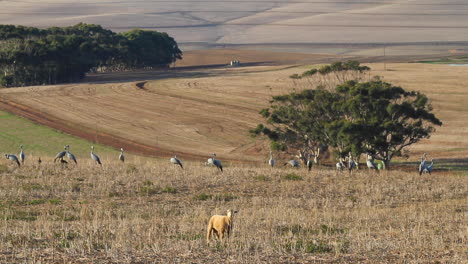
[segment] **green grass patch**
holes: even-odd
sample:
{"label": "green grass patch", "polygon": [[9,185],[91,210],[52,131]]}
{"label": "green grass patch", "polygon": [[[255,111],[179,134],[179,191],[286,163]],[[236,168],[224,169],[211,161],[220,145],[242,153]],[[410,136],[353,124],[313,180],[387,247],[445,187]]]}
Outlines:
{"label": "green grass patch", "polygon": [[201,193],[196,195],[192,198],[195,200],[202,201],[211,200],[213,196],[214,195],[203,193]]}
{"label": "green grass patch", "polygon": [[267,176],[265,175],[258,175],[254,177],[254,180],[259,181],[265,182],[270,181],[272,180]]}
{"label": "green grass patch", "polygon": [[303,179],[300,175],[293,173],[289,173],[284,175],[283,176],[282,174],[281,179],[285,180],[294,181],[299,181]]}
{"label": "green grass patch", "polygon": [[161,192],[165,193],[169,193],[173,194],[177,193],[177,189],[171,186],[167,186],[163,188],[162,187]]}
{"label": "green grass patch", "polygon": [[[36,124],[24,118],[18,117],[6,112],[0,111],[0,146],[2,146],[2,152],[17,154],[20,152],[20,145],[23,144],[25,148],[26,158],[26,162],[33,162],[30,156],[35,156],[34,163],[39,156],[52,157],[64,149],[62,148],[67,144],[71,146],[71,152],[76,155],[79,163],[80,156],[88,158],[90,147],[93,143],[61,132],[48,127]],[[97,153],[101,155],[108,153],[114,155],[117,151],[104,145],[94,144]]]}

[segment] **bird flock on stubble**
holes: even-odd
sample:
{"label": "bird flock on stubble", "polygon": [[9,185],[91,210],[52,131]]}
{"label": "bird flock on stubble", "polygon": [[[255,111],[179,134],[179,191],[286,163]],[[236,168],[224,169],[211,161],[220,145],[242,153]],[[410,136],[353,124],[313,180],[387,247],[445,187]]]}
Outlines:
{"label": "bird flock on stubble", "polygon": [[[315,155],[311,154],[299,155],[295,156],[299,159],[292,159],[284,162],[283,166],[289,166],[293,168],[299,168],[302,162],[307,170],[311,172],[313,165],[319,163],[320,150],[319,149]],[[350,173],[354,170],[358,169],[358,164],[350,151],[349,154],[343,158],[341,156],[336,164],[337,173],[346,169]],[[62,151],[57,153],[53,160],[54,163],[58,162],[63,165],[73,162],[76,165],[78,165],[77,158],[70,150],[70,145],[65,145]],[[429,164],[427,160],[427,154],[423,153],[418,169],[419,176],[425,173],[431,174],[433,170],[434,161],[432,158]],[[20,152],[17,156],[13,154],[4,154],[5,158],[16,164],[19,167],[25,164],[26,156],[24,149],[24,145],[20,145]],[[366,164],[369,169],[377,171],[383,169],[383,162],[375,163],[374,158],[370,153],[366,153]],[[206,166],[214,166],[221,172],[223,172],[222,162],[217,158],[216,153],[212,153],[210,158],[203,164]],[[95,148],[91,145],[90,158],[96,164],[102,167],[102,162],[99,156],[94,152]],[[171,164],[176,165],[183,169],[184,167],[181,159],[175,155],[169,159]],[[271,150],[269,153],[269,158],[267,162],[270,167],[275,167],[276,163]],[[120,152],[118,156],[118,160],[123,163],[125,162],[124,148],[120,148]],[[40,156],[37,161],[38,165],[42,163]]]}

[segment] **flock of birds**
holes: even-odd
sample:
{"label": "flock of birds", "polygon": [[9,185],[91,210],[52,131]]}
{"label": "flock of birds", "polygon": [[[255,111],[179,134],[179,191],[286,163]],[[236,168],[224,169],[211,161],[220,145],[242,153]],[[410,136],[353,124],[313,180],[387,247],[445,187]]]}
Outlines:
{"label": "flock of birds", "polygon": [[[76,156],[70,152],[70,145],[65,145],[63,151],[59,152],[54,158],[54,163],[58,161],[63,164],[68,164],[68,162],[73,162],[77,164]],[[344,158],[340,158],[338,163],[336,163],[336,169],[339,171],[346,169],[350,172],[358,167],[354,159],[351,152]],[[24,146],[20,144],[20,152],[18,156],[11,154],[4,154],[7,159],[16,163],[19,168],[24,163],[26,156],[24,152]],[[427,173],[431,174],[434,163],[432,159],[430,164],[427,162],[426,153],[423,153],[419,167],[419,174]],[[221,161],[215,158],[217,154],[213,153],[211,158],[208,158],[207,162],[205,162],[205,166],[214,166],[222,172],[223,172],[223,167]],[[368,168],[371,169],[381,170],[383,167],[382,163],[375,164],[373,157],[367,153],[366,163]],[[98,165],[103,166],[100,157],[94,153],[94,146],[91,146],[90,158]],[[305,162],[308,171],[311,171],[314,161],[311,159],[314,155],[309,154]],[[284,166],[288,165],[295,168],[300,167],[300,161],[293,159],[284,163]],[[171,163],[179,166],[183,169],[184,168],[181,160],[175,156],[170,158]],[[270,156],[268,162],[271,167],[275,167],[275,159],[273,158],[272,151],[270,151]],[[124,150],[122,147],[118,158],[120,162],[125,162]],[[38,162],[40,165],[42,161],[39,156]],[[66,156],[69,161],[64,160]]]}
{"label": "flock of birds", "polygon": [[[70,145],[65,145],[63,151],[59,152],[54,158],[54,163],[59,162],[63,164],[68,164],[69,162],[73,162],[77,165],[77,160],[75,155],[70,152]],[[20,144],[20,152],[18,156],[11,154],[4,154],[7,159],[12,161],[16,163],[19,168],[24,163],[26,156],[24,152],[24,146]],[[213,153],[211,159],[210,157],[204,165],[210,166],[214,166],[218,168],[222,173],[223,169],[222,164],[220,160],[216,159],[216,155],[217,154]],[[98,165],[103,166],[100,158],[94,151],[94,146],[91,146],[91,150],[90,155],[91,159]],[[183,170],[183,165],[180,159],[176,155],[170,159],[170,163],[180,166]],[[120,162],[125,162],[124,150],[122,147],[118,158]],[[43,162],[39,156],[38,163],[40,164]],[[69,161],[65,160],[64,157],[67,157]]]}

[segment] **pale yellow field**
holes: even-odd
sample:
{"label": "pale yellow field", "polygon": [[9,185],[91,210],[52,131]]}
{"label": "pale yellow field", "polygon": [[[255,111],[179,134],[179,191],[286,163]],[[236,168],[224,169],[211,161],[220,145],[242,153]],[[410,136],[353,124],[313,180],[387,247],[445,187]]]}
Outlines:
{"label": "pale yellow field", "polygon": [[[109,0],[93,1],[51,0],[40,0],[36,1],[0,1],[0,23],[44,27],[73,25],[81,22],[98,24],[115,31],[125,31],[135,28],[142,28],[168,32],[179,43],[187,49],[229,45],[264,45],[263,49],[288,49],[288,45],[296,44],[306,46],[302,47],[295,46],[296,51],[303,48],[315,53],[361,53],[364,49],[367,56],[381,51],[374,46],[353,47],[349,44],[399,44],[393,52],[407,54],[411,50],[410,55],[447,53],[450,49],[466,49],[464,42],[468,41],[466,30],[468,26],[468,6],[465,0],[418,0],[410,1],[388,0],[360,1],[347,0],[343,1],[289,1],[285,0],[271,1],[240,1],[234,0],[212,1],[187,0],[177,1],[158,0],[122,1]],[[306,47],[312,44],[343,44],[340,46]]]}
{"label": "pale yellow field", "polygon": [[[309,173],[305,169],[229,166],[220,174],[215,168],[202,166],[198,163],[186,162],[184,171],[166,161],[145,161],[130,157],[125,165],[104,158],[102,168],[88,161],[81,161],[78,166],[70,165],[68,169],[46,161],[39,167],[32,162],[36,158],[32,156],[25,166],[19,169],[0,159],[0,263],[110,263],[114,264],[137,263],[361,263],[369,264],[380,263],[467,263],[467,202],[468,184],[466,174],[438,172],[430,176],[398,171],[371,172],[366,169],[351,174],[318,168]],[[216,241],[206,244],[206,227],[211,214],[224,214],[227,209],[237,210],[232,235],[226,243]]]}
{"label": "pale yellow field", "polygon": [[[37,114],[44,116],[51,120],[48,125],[69,128],[67,132],[119,148],[120,144],[131,145],[130,151],[149,155],[166,157],[177,153],[184,158],[203,160],[213,152],[217,153],[220,158],[225,160],[260,161],[266,159],[267,145],[264,141],[250,138],[247,131],[263,121],[257,111],[267,106],[272,95],[290,92],[294,89],[308,88],[307,81],[294,81],[287,76],[305,71],[309,67],[263,66],[259,67],[204,69],[158,73],[148,72],[146,76],[156,80],[122,83],[95,83],[4,89],[0,90],[0,97],[28,109],[29,118],[41,121]],[[465,102],[468,96],[466,91],[468,67],[457,67],[445,65],[415,64],[386,64],[387,71],[383,71],[384,64],[369,64],[374,70],[370,75],[383,75],[384,79],[405,88],[424,92],[431,100],[437,115],[444,123],[430,139],[412,148],[416,156],[423,152],[428,152],[434,158],[455,159],[466,158],[468,154],[468,106]],[[109,134],[118,138],[106,138]],[[410,161],[418,160],[414,156]]]}

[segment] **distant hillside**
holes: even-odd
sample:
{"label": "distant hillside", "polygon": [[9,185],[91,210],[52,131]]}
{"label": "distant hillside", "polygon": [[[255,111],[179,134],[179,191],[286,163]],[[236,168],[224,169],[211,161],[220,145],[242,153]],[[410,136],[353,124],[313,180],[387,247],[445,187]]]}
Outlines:
{"label": "distant hillside", "polygon": [[[151,0],[129,1],[81,1],[63,0],[57,1],[40,0],[36,1],[0,1],[1,14],[0,23],[32,25],[42,27],[72,25],[81,22],[99,24],[114,31],[125,31],[136,28],[144,28],[167,32],[186,48],[218,46],[238,44],[244,45],[337,44],[347,44],[352,45],[381,43],[392,44],[430,45],[435,44],[453,46],[441,48],[445,52],[465,46],[468,39],[468,3],[463,0],[420,0],[408,1],[386,0],[373,0],[357,1],[353,0],[313,1],[298,0],[258,1],[260,0],[246,1],[231,0],[213,1],[185,0],[177,1]],[[426,47],[423,52],[420,48],[403,48],[400,52],[413,53],[428,52]],[[352,52],[349,47],[327,50],[335,53]],[[430,52],[436,53],[442,50],[433,48]],[[365,50],[370,47],[360,47]]]}

